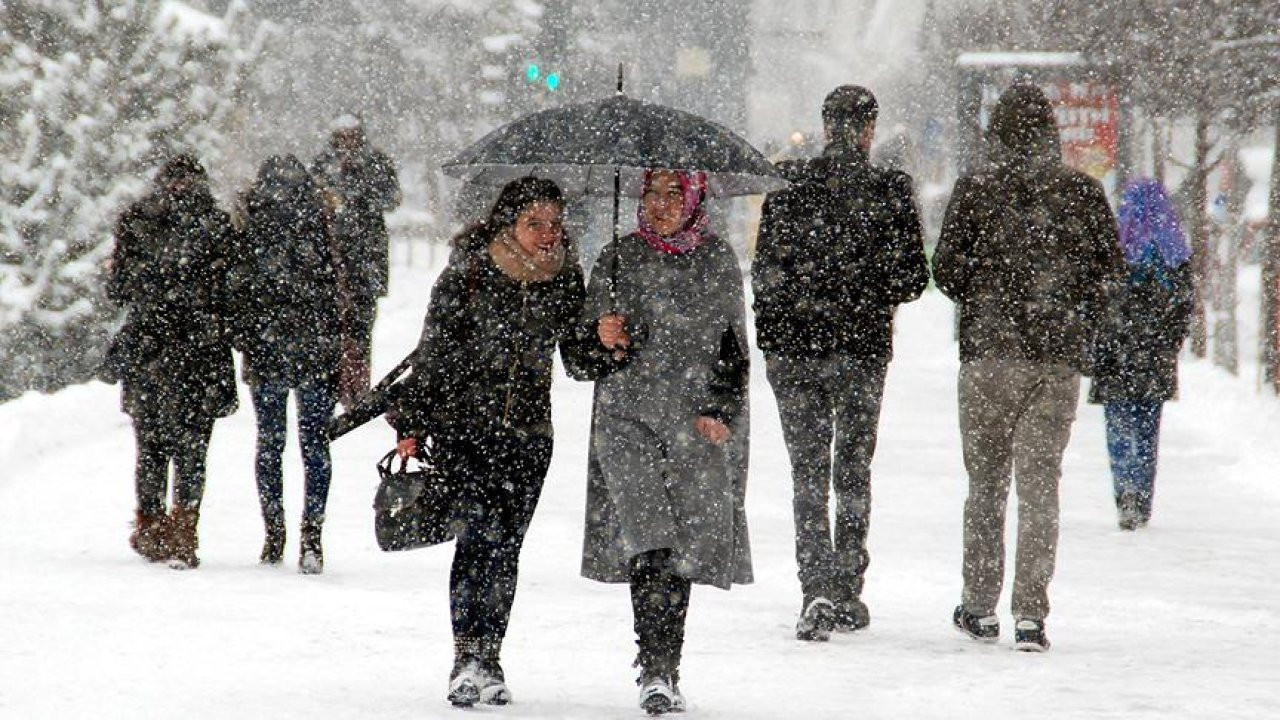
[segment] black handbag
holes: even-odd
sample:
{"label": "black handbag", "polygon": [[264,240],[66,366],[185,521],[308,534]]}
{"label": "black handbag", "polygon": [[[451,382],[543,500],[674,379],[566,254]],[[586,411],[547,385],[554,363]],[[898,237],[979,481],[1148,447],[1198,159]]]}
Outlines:
{"label": "black handbag", "polygon": [[458,528],[458,490],[437,462],[433,462],[429,452],[420,458],[417,469],[409,470],[409,461],[401,459],[398,470],[394,468],[397,452],[392,450],[377,463],[380,482],[374,501],[376,541],[382,551],[410,550],[435,545],[454,539]]}

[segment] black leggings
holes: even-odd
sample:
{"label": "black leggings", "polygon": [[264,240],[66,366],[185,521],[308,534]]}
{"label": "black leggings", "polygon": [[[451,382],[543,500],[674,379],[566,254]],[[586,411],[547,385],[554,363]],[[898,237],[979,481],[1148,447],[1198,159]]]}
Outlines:
{"label": "black leggings", "polygon": [[174,468],[173,493],[173,506],[198,511],[202,500],[206,476],[206,459],[213,426],[213,419],[200,420],[181,424],[169,423],[146,417],[134,418],[134,428],[137,447],[137,456],[135,480],[138,508],[145,515],[165,514],[169,483],[169,468],[171,460]]}
{"label": "black leggings", "polygon": [[483,640],[491,644],[500,642],[505,636],[516,589],[520,551],[537,504],[552,452],[552,439],[542,436],[525,437],[503,434],[477,441],[449,442],[446,465],[462,485],[461,528],[458,532],[450,578],[450,604],[454,637]]}
{"label": "black leggings", "polygon": [[638,663],[646,672],[664,675],[675,675],[680,663],[692,581],[675,573],[672,566],[671,549],[660,549],[639,554],[631,560],[630,585],[634,619],[634,628],[639,649]]}

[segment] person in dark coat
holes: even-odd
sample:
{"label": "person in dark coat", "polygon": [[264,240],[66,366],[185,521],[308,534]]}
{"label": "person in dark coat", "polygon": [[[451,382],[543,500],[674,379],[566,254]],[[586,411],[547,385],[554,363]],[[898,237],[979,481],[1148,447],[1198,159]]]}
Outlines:
{"label": "person in dark coat", "polygon": [[519,554],[547,473],[553,446],[550,395],[554,352],[558,346],[566,365],[574,363],[585,341],[580,319],[584,294],[582,272],[562,230],[563,196],[554,182],[529,177],[505,185],[486,220],[458,235],[449,263],[435,284],[410,377],[388,416],[399,435],[400,456],[413,457],[430,442],[431,457],[459,486],[456,546],[450,578],[450,595],[455,655],[447,696],[454,705],[505,704],[512,700],[498,660],[516,591]]}
{"label": "person in dark coat", "polygon": [[1151,518],[1161,414],[1164,402],[1174,398],[1177,392],[1177,353],[1189,330],[1194,293],[1190,259],[1191,250],[1168,195],[1158,181],[1140,178],[1127,185],[1118,212],[1120,245],[1128,268],[1127,282],[1113,298],[1094,356],[1094,373],[1089,400],[1103,404],[1119,528],[1132,531],[1147,524]]}
{"label": "person in dark coat", "polygon": [[376,317],[378,299],[387,293],[389,269],[389,236],[384,215],[399,206],[401,193],[394,164],[386,154],[369,146],[362,122],[352,115],[343,115],[333,120],[329,148],[313,161],[311,171],[324,191],[330,214],[331,229],[335,239],[344,300],[344,334],[343,369],[339,390],[340,400],[347,406],[369,389],[373,328]]}
{"label": "person in dark coat", "polygon": [[[887,366],[892,356],[892,318],[897,305],[920,297],[929,278],[910,175],[876,167],[867,160],[877,117],[877,101],[867,89],[848,85],[836,88],[825,99],[822,112],[828,143],[819,158],[780,164],[781,173],[793,184],[765,199],[752,275],[757,336],[777,402],[792,469],[796,555],[803,598],[796,634],[801,640],[826,640],[833,628],[855,630],[867,626],[871,615],[861,597],[869,556],[866,546],[871,504],[870,464],[874,453]],[[829,494],[835,490],[835,527],[830,526]]]}
{"label": "person in dark coat", "polygon": [[[107,282],[106,295],[126,308],[126,321],[108,351],[107,376],[122,382],[122,408],[133,420],[137,449],[136,483],[137,511],[130,543],[134,550],[152,562],[168,561],[176,569],[197,567],[197,529],[206,476],[206,457],[215,419],[231,414],[237,406],[226,291],[228,250],[234,233],[227,214],[219,209],[210,191],[206,172],[194,155],[183,154],[172,158],[157,172],[152,192],[126,209],[115,230],[116,241]],[[172,510],[166,515],[170,463],[173,467]]]}
{"label": "person in dark coat", "polygon": [[958,305],[960,346],[959,419],[969,491],[964,510],[963,595],[953,615],[954,626],[975,639],[994,643],[1000,634],[996,608],[1003,582],[1005,510],[1011,481],[1017,483],[1019,523],[1012,603],[1016,648],[1035,652],[1049,649],[1044,623],[1049,611],[1048,587],[1054,572],[1058,534],[1058,490],[1062,460],[1076,412],[1081,374],[1090,371],[1090,347],[1102,321],[1108,293],[1120,282],[1123,264],[1117,243],[1115,222],[1100,183],[1062,163],[1054,111],[1041,90],[1032,84],[1016,84],[1003,93],[993,111],[987,136],[991,164],[957,181],[932,263],[937,287]]}
{"label": "person in dark coat", "polygon": [[251,390],[258,425],[256,478],[266,537],[260,561],[273,566],[282,561],[286,537],[282,492],[282,456],[286,442],[288,396],[293,390],[297,403],[298,429],[307,484],[300,537],[299,571],[310,575],[324,570],[321,536],[331,475],[330,444],[324,427],[336,404],[336,388],[341,350],[341,327],[338,275],[319,189],[299,159],[289,155],[269,157],[261,166],[256,181],[245,198],[237,271],[233,276],[233,296],[237,305],[238,347],[245,352],[244,377]]}
{"label": "person in dark coat", "polygon": [[678,681],[691,588],[694,582],[723,588],[753,581],[744,508],[748,451],[747,357],[742,276],[732,248],[708,229],[704,206],[706,175],[654,169],[646,174],[636,231],[604,247],[590,280],[585,319],[596,326],[597,348],[613,351],[621,364],[596,381],[593,408],[582,573],[593,581],[629,583],[638,649],[640,706],[653,715],[684,709]]}

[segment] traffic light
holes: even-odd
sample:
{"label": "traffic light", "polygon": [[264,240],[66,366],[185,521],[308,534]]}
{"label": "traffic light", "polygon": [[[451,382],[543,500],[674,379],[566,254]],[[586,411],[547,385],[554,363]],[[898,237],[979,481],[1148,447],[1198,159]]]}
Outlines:
{"label": "traffic light", "polygon": [[526,84],[544,86],[547,91],[554,92],[558,90],[561,84],[561,75],[557,72],[544,72],[542,67],[535,62],[527,62],[525,69],[524,76]]}

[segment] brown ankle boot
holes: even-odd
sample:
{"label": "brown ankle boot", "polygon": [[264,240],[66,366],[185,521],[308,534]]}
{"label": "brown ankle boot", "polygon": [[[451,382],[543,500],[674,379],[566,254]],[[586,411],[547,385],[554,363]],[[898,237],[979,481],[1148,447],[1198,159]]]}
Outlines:
{"label": "brown ankle boot", "polygon": [[170,567],[177,569],[193,569],[198,567],[200,561],[196,555],[198,544],[197,529],[199,518],[199,509],[175,507],[170,515],[170,546],[171,550]]}
{"label": "brown ankle boot", "polygon": [[137,509],[129,542],[132,549],[150,562],[161,562],[169,559],[168,534],[168,517],[162,513],[153,515],[146,514]]}

